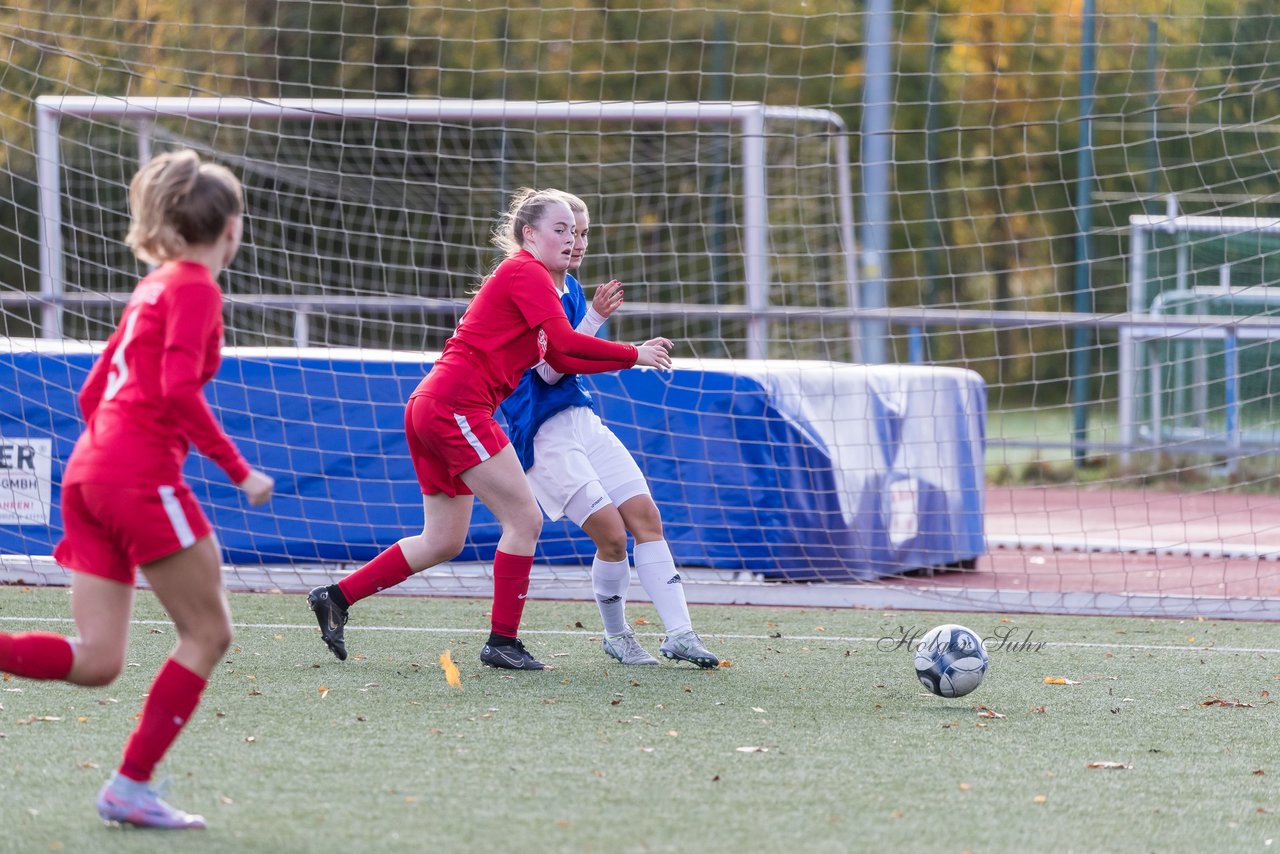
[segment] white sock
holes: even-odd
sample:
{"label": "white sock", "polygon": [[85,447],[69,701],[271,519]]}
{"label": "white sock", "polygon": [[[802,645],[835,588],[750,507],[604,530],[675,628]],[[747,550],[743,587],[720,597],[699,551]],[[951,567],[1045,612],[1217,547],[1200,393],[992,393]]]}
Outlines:
{"label": "white sock", "polygon": [[630,581],[630,567],[626,558],[616,562],[603,561],[597,554],[593,561],[591,572],[593,590],[604,625],[605,633],[614,636],[623,634],[627,626],[625,616],[626,595]]}
{"label": "white sock", "polygon": [[691,621],[681,579],[677,571],[668,544],[664,539],[645,543],[636,543],[634,547],[634,561],[637,574],[643,588],[650,598],[664,624],[668,635],[672,636],[691,630]]}

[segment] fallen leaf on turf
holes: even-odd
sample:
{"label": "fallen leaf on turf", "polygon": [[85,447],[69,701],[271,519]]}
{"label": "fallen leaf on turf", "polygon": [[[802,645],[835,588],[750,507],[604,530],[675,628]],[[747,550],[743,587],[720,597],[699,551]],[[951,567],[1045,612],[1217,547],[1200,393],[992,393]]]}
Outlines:
{"label": "fallen leaf on turf", "polygon": [[246,736],[244,740],[247,743],[256,743],[256,737],[252,736]]}
{"label": "fallen leaf on turf", "polygon": [[1042,714],[1046,713],[1047,709],[1044,705],[1040,705],[1030,709],[1031,712],[1037,714]]}
{"label": "fallen leaf on turf", "polygon": [[667,731],[666,735],[670,737],[678,737],[678,732],[674,730],[669,730],[671,731]]}
{"label": "fallen leaf on turf", "polygon": [[452,659],[450,650],[447,650],[439,655],[439,663],[444,673],[448,685],[455,688],[461,688],[459,669]]}
{"label": "fallen leaf on turf", "polygon": [[1087,763],[1087,768],[1094,769],[1119,770],[1127,770],[1132,769],[1130,765],[1125,763],[1112,761],[1095,761]]}
{"label": "fallen leaf on turf", "polygon": [[326,697],[329,690],[327,686],[320,686],[318,689],[318,693],[322,699]]}
{"label": "fallen leaf on turf", "polygon": [[1044,684],[1063,685],[1071,685],[1080,684],[1077,681],[1059,677],[1048,676],[1044,678]]}
{"label": "fallen leaf on turf", "polygon": [[1265,775],[1265,771],[1262,769],[1257,769],[1252,772],[1252,775],[1259,776]]}
{"label": "fallen leaf on turf", "polygon": [[732,662],[728,659],[720,661],[718,666],[721,668],[732,668]]}
{"label": "fallen leaf on turf", "polygon": [[1032,802],[1038,804],[1042,804],[1047,802],[1047,796],[1042,794],[1038,794],[1032,798]]}
{"label": "fallen leaf on turf", "polygon": [[992,719],[1002,719],[1006,718],[1006,715],[997,712],[984,705],[980,705],[974,708],[979,714],[980,717]]}
{"label": "fallen leaf on turf", "polygon": [[1203,707],[1218,706],[1222,707],[1239,708],[1254,708],[1253,704],[1243,702],[1236,700],[1226,700],[1216,696],[1211,696],[1199,704]]}
{"label": "fallen leaf on turf", "polygon": [[768,752],[768,748],[763,746],[741,746],[736,748],[736,752],[751,753],[761,753]]}
{"label": "fallen leaf on turf", "polygon": [[219,800],[222,805],[232,805],[234,802],[230,797],[224,796],[220,796]]}
{"label": "fallen leaf on turf", "polygon": [[633,625],[647,625],[649,624],[647,620],[643,618],[637,618],[632,621]]}

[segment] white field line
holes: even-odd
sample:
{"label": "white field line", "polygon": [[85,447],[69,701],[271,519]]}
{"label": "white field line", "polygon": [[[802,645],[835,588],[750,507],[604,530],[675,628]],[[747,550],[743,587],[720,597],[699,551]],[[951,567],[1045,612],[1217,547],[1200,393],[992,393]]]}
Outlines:
{"label": "white field line", "polygon": [[[1189,645],[1110,643],[1032,640],[1029,644],[1036,645],[1043,643],[1043,648],[1154,651],[1162,652],[1280,654],[1280,648],[1209,645]],[[867,643],[892,642],[894,650],[907,643],[900,643],[901,631],[882,637],[833,635],[833,634],[769,636],[761,635],[705,632],[706,637],[722,640],[833,642],[846,643]],[[475,627],[458,627],[358,626],[353,628],[357,632],[385,632],[415,634],[472,634],[483,636],[483,629]],[[232,623],[238,629],[295,630],[313,631],[317,627],[313,624],[267,623]],[[598,637],[602,632],[586,630],[531,630],[522,630],[521,635],[588,637]],[[71,618],[42,617],[0,616],[0,623],[71,624]],[[132,620],[131,624],[139,626],[171,626],[168,620]],[[637,632],[638,637],[662,637],[662,632]],[[1022,639],[1010,638],[1007,643],[1012,646],[1021,645]]]}

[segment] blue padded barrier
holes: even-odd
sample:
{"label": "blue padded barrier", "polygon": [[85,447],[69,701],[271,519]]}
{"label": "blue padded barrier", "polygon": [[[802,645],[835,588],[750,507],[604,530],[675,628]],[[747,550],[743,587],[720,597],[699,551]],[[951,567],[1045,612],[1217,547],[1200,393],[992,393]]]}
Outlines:
{"label": "blue padded barrier", "polygon": [[[982,472],[985,389],[978,375],[958,369],[911,366],[862,366],[817,362],[679,360],[671,374],[632,370],[589,378],[603,418],[632,452],[648,477],[678,565],[759,572],[770,578],[796,580],[867,579],[925,567],[965,563],[984,553]],[[193,452],[185,474],[213,523],[230,563],[361,562],[422,524],[421,500],[403,436],[403,404],[430,364],[428,355],[319,349],[231,349],[206,393],[214,412],[251,462],[277,477],[276,497],[264,508],[249,508],[217,468]],[[0,438],[53,439],[50,525],[0,525],[0,554],[49,554],[61,533],[58,484],[63,466],[81,427],[74,396],[95,357],[87,347],[60,343],[0,351]],[[587,564],[594,550],[586,536],[566,521],[545,524],[538,560],[557,564]],[[494,518],[478,503],[463,561],[490,561],[499,533]]]}

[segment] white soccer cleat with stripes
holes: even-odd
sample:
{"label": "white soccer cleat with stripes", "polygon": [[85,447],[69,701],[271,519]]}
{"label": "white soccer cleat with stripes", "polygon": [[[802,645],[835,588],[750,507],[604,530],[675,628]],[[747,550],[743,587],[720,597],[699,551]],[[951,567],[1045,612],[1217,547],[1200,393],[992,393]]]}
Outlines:
{"label": "white soccer cleat with stripes", "polygon": [[626,665],[655,665],[660,663],[639,644],[632,629],[628,626],[621,635],[606,635],[602,640],[602,649],[613,658]]}

